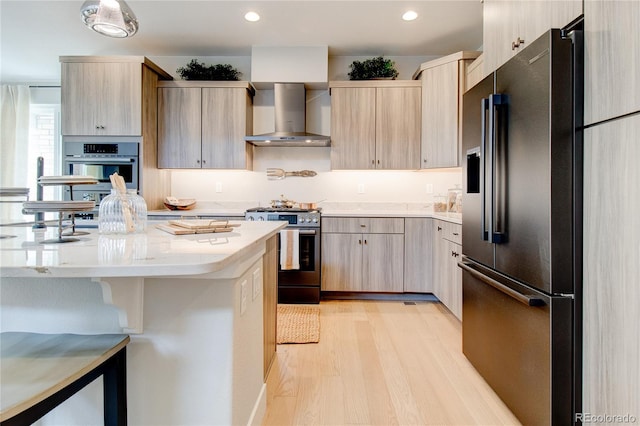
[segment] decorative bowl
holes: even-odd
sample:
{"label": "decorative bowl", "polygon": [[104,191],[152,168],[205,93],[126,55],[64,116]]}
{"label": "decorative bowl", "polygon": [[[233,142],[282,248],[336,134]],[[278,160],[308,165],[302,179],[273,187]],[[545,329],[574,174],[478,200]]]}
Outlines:
{"label": "decorative bowl", "polygon": [[171,197],[172,198],[167,197],[163,202],[166,208],[170,210],[189,210],[195,207],[196,203],[196,199],[178,199]]}

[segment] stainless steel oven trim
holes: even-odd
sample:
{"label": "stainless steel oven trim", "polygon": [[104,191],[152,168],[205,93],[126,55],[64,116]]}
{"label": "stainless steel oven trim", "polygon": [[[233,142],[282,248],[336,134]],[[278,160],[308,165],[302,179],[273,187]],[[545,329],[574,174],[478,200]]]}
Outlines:
{"label": "stainless steel oven trim", "polygon": [[135,163],[139,160],[135,157],[109,157],[105,156],[103,157],[99,156],[89,157],[83,157],[73,156],[71,157],[66,157],[65,160],[68,163],[96,163],[96,162],[112,164],[120,164],[118,163],[127,164]]}

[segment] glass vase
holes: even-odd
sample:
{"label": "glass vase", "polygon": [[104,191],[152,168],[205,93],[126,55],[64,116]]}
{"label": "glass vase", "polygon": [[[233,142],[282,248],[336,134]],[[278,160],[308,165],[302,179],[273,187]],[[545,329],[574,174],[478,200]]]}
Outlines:
{"label": "glass vase", "polygon": [[[110,194],[103,199],[100,203],[98,221],[100,234],[115,234],[138,233],[145,232],[147,219],[147,208],[146,203],[143,197],[137,194],[136,190],[132,189],[127,190],[126,194],[121,194],[113,188]],[[131,226],[128,226],[130,222]]]}

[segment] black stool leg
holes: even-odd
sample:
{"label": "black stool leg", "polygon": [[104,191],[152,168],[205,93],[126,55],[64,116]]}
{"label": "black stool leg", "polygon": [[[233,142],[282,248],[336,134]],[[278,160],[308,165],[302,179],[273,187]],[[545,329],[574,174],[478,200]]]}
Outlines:
{"label": "black stool leg", "polygon": [[124,347],[108,361],[109,365],[105,367],[103,378],[104,400],[104,422],[105,426],[123,426],[127,425],[127,403],[126,380],[126,347]]}

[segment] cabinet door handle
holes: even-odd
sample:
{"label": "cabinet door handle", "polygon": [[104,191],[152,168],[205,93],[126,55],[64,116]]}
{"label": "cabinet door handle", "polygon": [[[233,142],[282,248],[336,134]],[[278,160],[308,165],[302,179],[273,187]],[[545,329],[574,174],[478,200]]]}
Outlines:
{"label": "cabinet door handle", "polygon": [[520,47],[520,45],[525,43],[525,40],[524,40],[519,37],[515,40],[517,41],[512,42],[512,50],[516,50],[515,49]]}
{"label": "cabinet door handle", "polygon": [[377,164],[380,164],[380,160],[377,160]]}
{"label": "cabinet door handle", "polygon": [[371,162],[372,165],[375,165],[375,160],[372,159]]}
{"label": "cabinet door handle", "polygon": [[453,232],[454,237],[455,236],[458,236],[460,234],[456,232]]}
{"label": "cabinet door handle", "polygon": [[358,240],[359,245],[363,244],[362,243],[362,240]]}
{"label": "cabinet door handle", "polygon": [[97,125],[96,128],[97,129],[105,129],[105,127],[101,125]]}
{"label": "cabinet door handle", "polygon": [[199,164],[200,164],[200,160],[196,160],[196,163]]}
{"label": "cabinet door handle", "polygon": [[202,160],[202,163],[203,165],[206,164],[206,160]]}
{"label": "cabinet door handle", "polygon": [[438,226],[437,229],[437,231],[441,231],[442,229],[442,227]]}
{"label": "cabinet door handle", "polygon": [[365,246],[367,244],[367,240],[365,238],[364,242]]}

